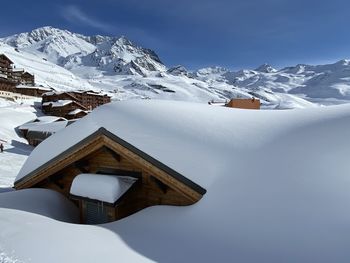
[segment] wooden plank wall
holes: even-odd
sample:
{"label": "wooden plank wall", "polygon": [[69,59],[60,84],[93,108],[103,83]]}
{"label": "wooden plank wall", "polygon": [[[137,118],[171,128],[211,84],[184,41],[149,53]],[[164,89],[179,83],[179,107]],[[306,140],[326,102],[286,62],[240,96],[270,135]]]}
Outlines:
{"label": "wooden plank wall", "polygon": [[74,177],[81,173],[104,173],[106,170],[112,173],[120,171],[138,173],[142,176],[137,182],[119,201],[115,209],[115,220],[119,219],[134,213],[146,207],[157,205],[189,205],[195,203],[184,195],[171,187],[149,172],[143,169],[133,162],[106,147],[103,147],[80,160],[66,167],[38,184],[36,187],[40,187],[49,188],[60,192],[68,197],[71,185]]}

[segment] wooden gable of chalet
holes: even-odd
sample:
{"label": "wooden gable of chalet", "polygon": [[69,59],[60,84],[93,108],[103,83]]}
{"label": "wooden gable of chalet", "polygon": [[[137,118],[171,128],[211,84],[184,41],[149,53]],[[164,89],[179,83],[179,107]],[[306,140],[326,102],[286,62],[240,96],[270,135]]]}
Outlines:
{"label": "wooden gable of chalet", "polygon": [[66,96],[70,98],[74,101],[78,101],[78,99],[75,95],[74,97],[74,93],[70,92],[64,92],[61,94],[57,96],[63,95],[61,96]]}
{"label": "wooden gable of chalet", "polygon": [[73,104],[82,110],[88,111],[86,110],[88,110],[88,108],[84,106],[84,105],[77,101],[72,101],[72,105]]}
{"label": "wooden gable of chalet", "polygon": [[[191,203],[197,202],[206,192],[206,190],[194,182],[185,177],[171,168],[162,163],[104,128],[101,128],[92,134],[71,147],[65,151],[22,178],[15,182],[14,188],[21,189],[36,187],[43,181],[50,181],[50,176],[65,169],[66,167],[79,164],[83,166],[82,161],[85,157],[92,155],[101,148],[105,148],[112,152],[117,162],[124,158],[132,162],[136,166],[150,174],[158,181],[162,184],[169,186],[187,199]],[[84,167],[80,167],[81,172],[85,172]]]}
{"label": "wooden gable of chalet", "polygon": [[78,99],[72,94],[70,92],[66,92],[60,93],[52,92],[54,93],[50,94],[49,95],[44,93],[43,96],[43,102],[47,102],[52,101],[49,99],[56,98],[56,96],[59,100],[62,99],[67,99],[75,101],[78,101]]}
{"label": "wooden gable of chalet", "polygon": [[50,107],[57,108],[66,108],[68,104],[69,105],[74,105],[76,109],[79,109],[87,111],[88,110],[85,106],[80,103],[76,101],[72,101],[69,103],[57,106],[57,105],[53,107],[53,103],[56,101],[49,101],[44,103],[46,103],[46,104],[45,108],[46,107],[52,108]]}
{"label": "wooden gable of chalet", "polygon": [[0,54],[0,60],[4,60],[9,62],[9,64],[14,64],[12,60],[11,60],[4,54]]}
{"label": "wooden gable of chalet", "polygon": [[22,75],[23,77],[30,78],[34,77],[34,75],[29,73],[30,72],[23,72]]}

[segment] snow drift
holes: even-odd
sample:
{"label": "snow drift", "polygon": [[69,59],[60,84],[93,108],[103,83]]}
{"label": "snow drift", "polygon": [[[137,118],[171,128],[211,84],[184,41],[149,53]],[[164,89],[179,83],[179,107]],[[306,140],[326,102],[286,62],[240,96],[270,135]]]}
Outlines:
{"label": "snow drift", "polygon": [[[347,262],[350,255],[348,247],[350,240],[350,184],[349,169],[350,144],[348,138],[350,127],[350,105],[315,108],[305,110],[267,111],[242,110],[198,104],[165,101],[129,101],[109,104],[98,108],[85,118],[52,136],[34,150],[18,175],[18,179],[63,151],[68,147],[102,126],[205,188],[207,192],[197,204],[186,207],[159,206],[145,209],[120,221],[98,226],[75,226],[39,217],[33,214],[2,209],[0,215],[0,246],[7,251],[15,251],[18,259],[39,262],[93,262],[97,259],[102,262],[113,262],[117,261],[136,262],[156,261],[161,262]],[[60,253],[34,253],[33,245],[51,251],[60,247]],[[61,143],[69,136],[68,144]],[[14,229],[18,229],[17,234],[13,234]],[[86,242],[89,238],[89,250]]]}
{"label": "snow drift", "polygon": [[35,108],[30,105],[24,104],[20,105],[14,102],[11,102],[4,99],[0,98],[0,141],[4,146],[4,151],[0,157],[0,187],[8,187],[13,185],[13,181],[27,157],[32,150],[32,146],[27,145],[27,141],[16,133],[15,128],[24,123],[35,118],[36,116]]}

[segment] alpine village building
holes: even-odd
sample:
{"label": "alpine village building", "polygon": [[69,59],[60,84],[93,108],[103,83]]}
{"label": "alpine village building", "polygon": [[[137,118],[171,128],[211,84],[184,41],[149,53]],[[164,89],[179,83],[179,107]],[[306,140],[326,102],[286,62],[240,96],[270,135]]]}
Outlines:
{"label": "alpine village building", "polygon": [[252,99],[246,98],[233,98],[229,101],[222,102],[218,101],[217,102],[213,100],[208,102],[209,105],[222,106],[228,107],[230,108],[249,109],[253,109],[257,110],[260,109],[261,105],[260,99],[258,99],[254,97],[250,98]]}
{"label": "alpine village building", "polygon": [[22,69],[15,68],[12,60],[4,54],[0,54],[0,96],[10,97],[11,95],[15,99],[21,96],[17,95],[25,95],[35,97],[42,97],[42,111],[47,115],[51,115],[68,119],[75,119],[83,117],[90,111],[98,106],[111,102],[111,97],[89,90],[90,91],[83,90],[63,92],[56,92],[51,88],[39,87],[35,86],[35,80],[34,75],[31,74]]}
{"label": "alpine village building", "polygon": [[250,99],[244,99],[240,98],[232,99],[224,106],[234,108],[249,109],[260,109],[260,104],[261,106],[260,100],[253,97]]}
{"label": "alpine village building", "polygon": [[0,90],[4,92],[8,92],[17,93],[30,96],[40,97],[44,93],[49,91],[50,89],[45,88],[41,87],[35,87],[35,80],[33,75],[21,69],[14,68],[13,62],[4,54],[0,54]]}
{"label": "alpine village building", "polygon": [[[76,143],[67,145],[67,149],[47,161],[37,168],[27,172],[16,179],[14,186],[16,190],[31,188],[43,188],[55,190],[70,199],[79,207],[81,223],[92,224],[99,224],[113,221],[123,218],[149,206],[160,205],[169,205],[184,206],[193,204],[200,200],[207,190],[161,162],[106,129],[102,127]],[[51,140],[46,147],[51,147]],[[31,160],[31,155],[27,162]]]}
{"label": "alpine village building", "polygon": [[63,117],[67,119],[73,119],[82,117],[86,115],[90,111],[99,106],[111,102],[111,97],[93,91],[77,90],[79,91],[55,92],[53,91],[42,94],[42,110],[45,114],[50,115],[56,116]]}

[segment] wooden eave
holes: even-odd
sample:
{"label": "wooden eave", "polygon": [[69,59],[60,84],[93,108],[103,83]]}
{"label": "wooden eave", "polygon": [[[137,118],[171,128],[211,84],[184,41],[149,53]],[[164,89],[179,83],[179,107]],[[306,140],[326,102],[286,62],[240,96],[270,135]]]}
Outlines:
{"label": "wooden eave", "polygon": [[34,75],[30,73],[25,71],[22,75],[23,76],[35,77],[34,76]]}
{"label": "wooden eave", "polygon": [[89,109],[80,103],[76,101],[73,101],[73,105],[74,104],[78,106],[83,110],[87,110]]}
{"label": "wooden eave", "polygon": [[206,193],[205,189],[159,161],[102,127],[95,132],[79,142],[49,161],[25,176],[17,181],[16,181],[14,186],[17,190],[19,189],[30,188],[44,179],[70,165],[76,161],[81,159],[104,146],[105,146],[118,153],[123,157],[131,160],[134,162],[144,170],[154,175],[160,180],[183,194],[191,200],[195,202],[201,199],[202,196]]}
{"label": "wooden eave", "polygon": [[44,95],[43,93],[43,96],[47,97],[51,97],[58,96],[64,94],[71,98],[73,101],[77,101],[77,98],[74,96],[69,92],[65,92],[59,93],[60,94],[54,92],[54,94],[52,95]]}

